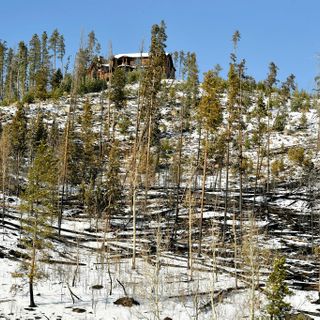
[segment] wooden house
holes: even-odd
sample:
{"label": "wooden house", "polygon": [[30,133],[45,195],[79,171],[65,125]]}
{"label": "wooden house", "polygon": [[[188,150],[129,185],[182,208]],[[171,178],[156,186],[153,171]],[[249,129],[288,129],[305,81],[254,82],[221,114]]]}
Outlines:
{"label": "wooden house", "polygon": [[[116,68],[124,68],[128,72],[141,68],[147,68],[149,63],[149,53],[130,53],[126,54],[118,54],[114,56],[110,59],[106,59],[100,56],[95,58],[88,69],[88,74],[90,78],[97,79],[109,80],[112,73]],[[166,54],[165,67],[165,75],[167,79],[175,79],[175,70],[171,54]]]}

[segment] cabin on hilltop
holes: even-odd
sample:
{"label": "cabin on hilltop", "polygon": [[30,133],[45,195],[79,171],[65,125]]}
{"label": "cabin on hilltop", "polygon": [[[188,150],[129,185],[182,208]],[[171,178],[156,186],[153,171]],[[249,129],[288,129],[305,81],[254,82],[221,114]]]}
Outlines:
{"label": "cabin on hilltop", "polygon": [[[95,79],[109,80],[113,71],[117,68],[124,68],[125,71],[130,72],[135,70],[139,68],[146,68],[150,62],[149,53],[128,53],[126,54],[118,54],[114,56],[110,59],[107,59],[101,56],[95,57],[88,69],[88,74],[90,78]],[[176,70],[174,67],[173,60],[171,54],[166,53],[165,68],[165,77],[168,79],[174,79]]]}

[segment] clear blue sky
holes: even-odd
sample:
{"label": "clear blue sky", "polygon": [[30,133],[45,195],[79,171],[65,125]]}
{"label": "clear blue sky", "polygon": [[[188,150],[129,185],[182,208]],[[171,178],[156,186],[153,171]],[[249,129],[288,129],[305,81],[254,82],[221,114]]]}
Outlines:
{"label": "clear blue sky", "polygon": [[133,52],[138,51],[143,40],[148,51],[151,25],[165,19],[167,26],[167,51],[183,50],[196,52],[201,74],[218,63],[224,68],[223,75],[227,72],[230,53],[232,49],[231,37],[235,30],[239,30],[241,34],[238,53],[238,58],[245,58],[247,62],[247,73],[259,80],[264,79],[268,70],[268,65],[272,60],[279,68],[279,80],[284,80],[291,73],[295,74],[299,88],[311,91],[314,87],[314,76],[320,72],[318,54],[320,50],[320,0],[138,0],[132,1],[120,0],[2,0],[0,6],[0,39],[7,41],[10,46],[16,46],[20,40],[29,41],[33,33],[52,32],[56,27],[65,36],[68,54],[73,56],[79,46],[81,32],[88,33],[93,29],[102,46],[102,53],[107,54],[108,42],[112,42],[114,53]]}

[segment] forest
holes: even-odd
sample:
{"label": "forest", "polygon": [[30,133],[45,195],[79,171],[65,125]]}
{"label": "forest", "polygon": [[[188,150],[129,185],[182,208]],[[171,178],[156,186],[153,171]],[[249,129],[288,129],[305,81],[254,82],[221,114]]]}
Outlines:
{"label": "forest", "polygon": [[[264,81],[258,81],[247,73],[246,59],[237,55],[241,40],[240,31],[233,32],[229,66],[216,65],[200,76],[195,52],[176,51],[171,53],[176,71],[176,79],[164,79],[167,33],[163,20],[151,28],[148,65],[129,72],[120,67],[114,69],[109,81],[88,75],[89,66],[101,55],[101,46],[93,31],[81,39],[74,61],[65,56],[66,44],[63,34],[56,29],[51,33],[34,34],[28,44],[21,40],[16,48],[8,48],[6,41],[0,41],[0,176],[1,180],[0,303],[0,319],[291,319],[320,319],[320,262],[319,170],[320,131],[319,78],[315,76],[315,91],[311,93],[298,89],[293,73],[282,82],[277,79],[279,67],[271,61]],[[225,79],[221,75],[222,68],[229,70]],[[110,45],[107,61],[114,56]]]}

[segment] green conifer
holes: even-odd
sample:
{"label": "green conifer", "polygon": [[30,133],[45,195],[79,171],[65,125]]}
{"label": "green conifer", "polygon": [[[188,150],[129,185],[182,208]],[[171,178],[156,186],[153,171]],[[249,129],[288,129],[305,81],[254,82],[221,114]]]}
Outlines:
{"label": "green conifer", "polygon": [[269,315],[271,320],[284,319],[284,317],[291,308],[290,303],[285,302],[285,298],[292,293],[285,282],[287,274],[285,265],[286,261],[285,257],[279,257],[274,260],[273,266],[273,270],[269,276],[267,283],[266,290],[266,295],[268,300],[268,304],[266,310]]}
{"label": "green conifer", "polygon": [[33,288],[34,283],[41,275],[38,264],[39,258],[39,253],[51,245],[47,240],[50,233],[49,222],[57,212],[57,196],[58,192],[57,183],[57,162],[52,153],[51,149],[42,142],[37,151],[35,158],[32,165],[29,170],[26,188],[22,196],[23,203],[20,209],[27,212],[28,218],[23,226],[27,236],[25,243],[30,252],[30,260],[25,261],[25,266],[27,270],[27,276],[29,280],[29,287],[30,307],[35,307]]}

